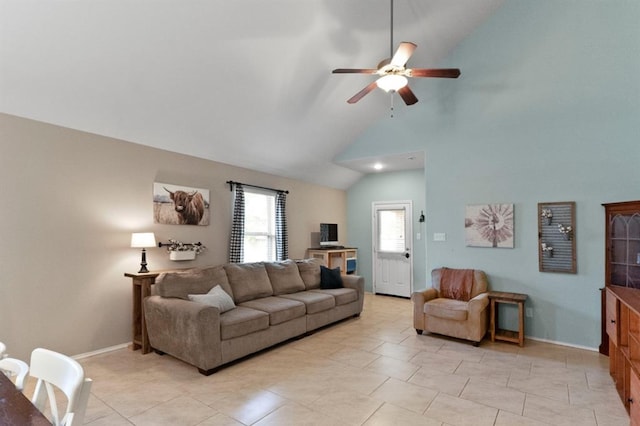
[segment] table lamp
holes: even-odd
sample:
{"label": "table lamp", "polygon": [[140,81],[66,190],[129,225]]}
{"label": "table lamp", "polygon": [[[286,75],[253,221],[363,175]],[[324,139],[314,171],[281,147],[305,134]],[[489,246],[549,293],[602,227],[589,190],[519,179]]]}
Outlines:
{"label": "table lamp", "polygon": [[145,233],[132,233],[131,238],[131,248],[142,248],[141,268],[137,273],[148,273],[146,258],[146,252],[145,248],[150,247],[155,247],[156,243],[154,233],[150,232]]}

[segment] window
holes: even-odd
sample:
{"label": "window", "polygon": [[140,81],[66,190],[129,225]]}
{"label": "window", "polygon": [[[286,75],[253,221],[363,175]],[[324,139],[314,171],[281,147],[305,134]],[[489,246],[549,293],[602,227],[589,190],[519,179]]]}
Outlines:
{"label": "window", "polygon": [[276,197],[274,193],[261,192],[258,190],[246,189],[244,194],[245,200],[244,239],[244,255],[243,262],[271,261],[276,260],[276,226],[275,213]]}
{"label": "window", "polygon": [[235,182],[228,182],[235,186],[233,205],[233,214],[229,248],[229,262],[234,263],[264,261],[281,261],[288,258],[288,238],[286,214],[286,200],[288,191],[274,190],[268,188],[246,185],[258,189],[245,191],[242,183]]}
{"label": "window", "polygon": [[378,246],[379,251],[386,252],[399,253],[405,251],[405,209],[397,209],[393,210],[378,210],[378,233],[379,237]]}

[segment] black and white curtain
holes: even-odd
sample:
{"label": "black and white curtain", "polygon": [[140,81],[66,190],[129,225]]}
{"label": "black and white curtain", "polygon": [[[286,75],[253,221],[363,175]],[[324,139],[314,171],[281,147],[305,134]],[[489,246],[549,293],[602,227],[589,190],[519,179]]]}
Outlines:
{"label": "black and white curtain", "polygon": [[288,259],[288,237],[286,217],[286,193],[278,190],[275,200],[275,213],[276,259],[278,261],[282,261]]}
{"label": "black and white curtain", "polygon": [[229,256],[229,263],[239,263],[243,261],[244,251],[244,230],[245,212],[244,191],[241,184],[235,183],[233,217],[230,241]]}

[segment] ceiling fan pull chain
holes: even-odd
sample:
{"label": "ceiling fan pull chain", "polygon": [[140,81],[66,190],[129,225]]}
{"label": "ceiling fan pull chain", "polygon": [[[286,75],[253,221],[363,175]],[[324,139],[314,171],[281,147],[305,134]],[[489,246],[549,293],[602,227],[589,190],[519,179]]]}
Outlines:
{"label": "ceiling fan pull chain", "polygon": [[390,118],[394,118],[394,97],[392,92],[390,95]]}

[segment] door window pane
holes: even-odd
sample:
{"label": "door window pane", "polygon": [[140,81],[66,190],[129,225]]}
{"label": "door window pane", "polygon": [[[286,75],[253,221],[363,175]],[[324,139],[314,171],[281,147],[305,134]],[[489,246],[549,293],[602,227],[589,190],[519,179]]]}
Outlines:
{"label": "door window pane", "polygon": [[378,224],[379,228],[378,233],[379,237],[378,246],[378,251],[399,253],[406,251],[405,236],[405,209],[398,209],[396,210],[378,210]]}

